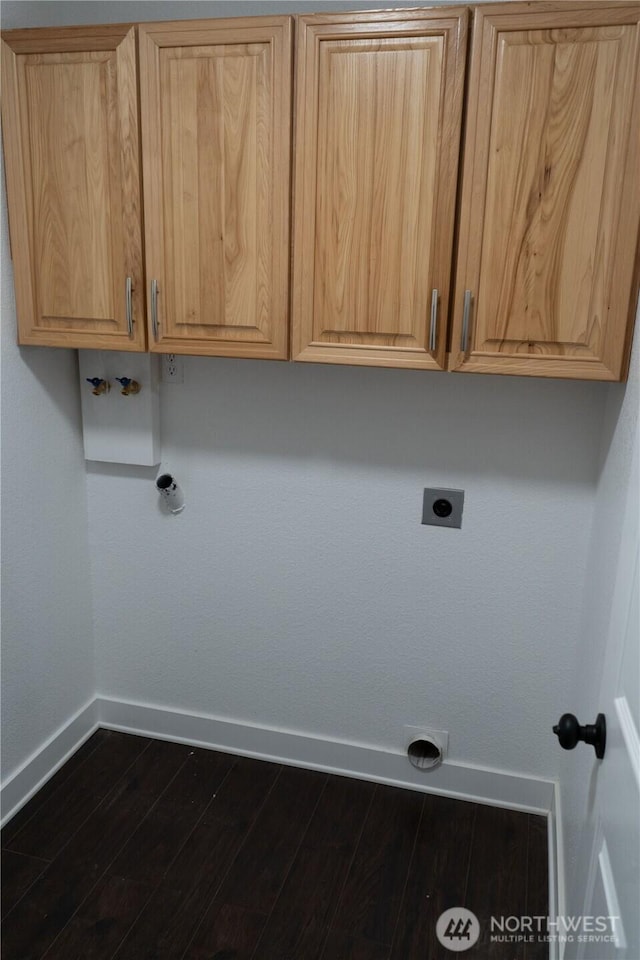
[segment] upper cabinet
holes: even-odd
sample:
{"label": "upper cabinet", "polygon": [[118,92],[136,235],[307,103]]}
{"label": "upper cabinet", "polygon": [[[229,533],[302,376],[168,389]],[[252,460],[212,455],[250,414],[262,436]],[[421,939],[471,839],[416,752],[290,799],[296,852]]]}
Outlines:
{"label": "upper cabinet", "polygon": [[144,296],[142,262],[138,111],[135,38],[133,26],[75,28],[56,31],[41,30],[15,31],[4,35],[2,46],[2,115],[8,201],[20,343],[139,351],[145,347]]}
{"label": "upper cabinet", "polygon": [[638,67],[640,8],[639,4],[513,3],[477,8],[468,87],[467,121],[451,363],[452,370],[614,380],[626,376],[638,278],[638,228],[640,221],[640,105]]}
{"label": "upper cabinet", "polygon": [[151,349],[172,352],[272,358],[288,357],[289,231],[291,88],[291,20],[287,17],[255,18],[148,24],[139,27],[146,259]]}
{"label": "upper cabinet", "polygon": [[426,10],[304,16],[297,21],[297,70],[294,263],[292,359],[326,362],[440,369],[446,366],[446,337],[466,47],[467,9],[441,8]]}
{"label": "upper cabinet", "polygon": [[[626,377],[640,275],[640,1],[545,0],[517,2],[456,6],[288,17],[279,16],[21,31],[3,33],[3,133],[20,343],[228,356],[618,381]],[[292,112],[296,131],[292,165]]]}

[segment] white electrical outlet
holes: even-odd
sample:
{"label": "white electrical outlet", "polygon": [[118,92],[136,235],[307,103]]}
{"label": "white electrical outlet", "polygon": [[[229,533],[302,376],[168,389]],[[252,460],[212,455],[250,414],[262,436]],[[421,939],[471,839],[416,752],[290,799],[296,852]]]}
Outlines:
{"label": "white electrical outlet", "polygon": [[184,379],[183,358],[175,354],[171,353],[162,355],[162,383],[183,383]]}

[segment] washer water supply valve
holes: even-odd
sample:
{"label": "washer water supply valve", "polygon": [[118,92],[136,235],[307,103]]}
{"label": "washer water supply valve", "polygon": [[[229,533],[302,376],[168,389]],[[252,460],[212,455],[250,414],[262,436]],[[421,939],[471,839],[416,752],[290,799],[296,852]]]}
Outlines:
{"label": "washer water supply valve", "polygon": [[94,396],[99,396],[108,393],[110,389],[110,383],[105,379],[97,377],[86,378],[87,382],[91,384],[93,388],[92,392]]}
{"label": "washer water supply valve", "polygon": [[140,384],[136,380],[126,377],[116,377],[115,379],[121,384],[122,388],[121,393],[125,396],[134,395],[140,392]]}

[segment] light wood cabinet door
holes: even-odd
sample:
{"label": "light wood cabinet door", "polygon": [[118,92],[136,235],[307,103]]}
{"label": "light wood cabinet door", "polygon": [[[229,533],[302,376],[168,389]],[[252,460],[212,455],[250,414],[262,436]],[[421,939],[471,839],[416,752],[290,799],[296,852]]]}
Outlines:
{"label": "light wood cabinet door", "polygon": [[293,318],[293,359],[308,361],[440,369],[444,367],[466,44],[467,11],[461,7],[426,10],[303,16],[298,18]]}
{"label": "light wood cabinet door", "polygon": [[288,352],[289,218],[291,94],[291,19],[285,16],[148,24],[139,27],[144,185],[145,237],[151,350],[166,352],[286,359]]}
{"label": "light wood cabinet door", "polygon": [[470,70],[451,368],[466,371],[609,380],[625,378],[638,285],[638,228],[640,221],[640,82],[638,77],[640,4],[539,3],[494,5],[477,8]]}
{"label": "light wood cabinet door", "polygon": [[142,264],[138,110],[134,27],[118,26],[15,31],[2,34],[2,115],[8,203],[18,322],[18,341],[23,344],[126,350],[145,350],[144,287]]}

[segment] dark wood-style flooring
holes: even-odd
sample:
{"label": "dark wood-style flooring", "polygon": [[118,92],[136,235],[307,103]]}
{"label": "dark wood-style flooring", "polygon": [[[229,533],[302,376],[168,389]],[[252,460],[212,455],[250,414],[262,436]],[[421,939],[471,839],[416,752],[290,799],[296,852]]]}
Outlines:
{"label": "dark wood-style flooring", "polygon": [[260,960],[446,960],[455,956],[436,941],[435,923],[442,910],[464,905],[484,921],[479,942],[461,956],[486,960],[540,960],[548,954],[544,945],[490,943],[487,918],[492,915],[547,915],[546,823],[545,818],[100,729],[9,823],[3,831],[2,960]]}

